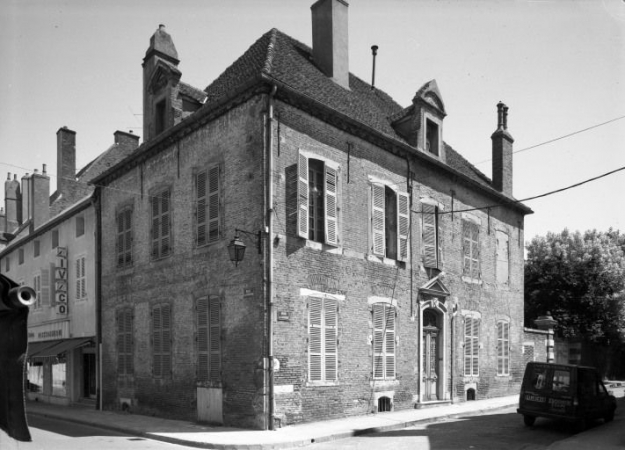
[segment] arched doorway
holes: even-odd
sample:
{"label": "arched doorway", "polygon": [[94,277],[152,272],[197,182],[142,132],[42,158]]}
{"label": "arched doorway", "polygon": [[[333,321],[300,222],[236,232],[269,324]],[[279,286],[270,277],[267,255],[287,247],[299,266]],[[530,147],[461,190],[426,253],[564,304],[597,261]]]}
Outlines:
{"label": "arched doorway", "polygon": [[439,367],[439,343],[440,327],[438,321],[438,314],[432,309],[426,309],[423,313],[423,361],[424,401],[433,401],[438,400],[438,388],[440,368]]}

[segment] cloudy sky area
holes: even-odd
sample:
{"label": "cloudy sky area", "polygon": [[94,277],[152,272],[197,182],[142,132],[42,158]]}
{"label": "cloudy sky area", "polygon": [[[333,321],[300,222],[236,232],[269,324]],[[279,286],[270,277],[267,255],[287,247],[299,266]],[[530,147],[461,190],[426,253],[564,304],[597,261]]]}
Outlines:
{"label": "cloudy sky area", "polygon": [[[417,90],[429,80],[437,80],[448,114],[444,122],[444,140],[491,177],[491,135],[496,127],[496,103],[501,100],[509,106],[508,128],[514,139],[514,194],[519,200],[537,196],[625,167],[625,0],[566,1],[562,0],[517,1],[349,0],[350,71],[368,82],[371,77],[371,45],[378,45],[376,86],[391,95],[401,106],[408,106]],[[0,77],[0,178],[5,180],[8,172],[21,176],[47,164],[52,190],[56,187],[56,131],[64,125],[77,132],[77,165],[79,170],[112,144],[115,130],[131,131],[142,136],[142,61],[151,36],[161,23],[166,25],[178,50],[183,81],[203,89],[270,28],[277,28],[306,44],[311,45],[311,0],[122,0],[93,1],[73,0],[5,0],[0,17],[0,55],[4,62]],[[625,169],[606,177],[547,197],[525,202],[536,213],[526,218],[526,241],[550,231],[617,228],[625,233],[625,207],[621,196],[625,186]],[[0,198],[4,198],[4,182],[0,185]]]}

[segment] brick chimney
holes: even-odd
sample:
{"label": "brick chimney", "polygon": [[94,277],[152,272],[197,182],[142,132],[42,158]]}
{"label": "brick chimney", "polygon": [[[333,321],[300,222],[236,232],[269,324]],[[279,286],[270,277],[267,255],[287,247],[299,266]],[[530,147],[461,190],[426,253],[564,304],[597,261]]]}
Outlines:
{"label": "brick chimney", "polygon": [[21,213],[21,222],[22,224],[28,221],[31,217],[31,207],[30,202],[31,196],[30,189],[31,185],[30,180],[30,175],[31,174],[27,173],[21,177],[21,197],[22,201],[21,204],[22,208]]}
{"label": "brick chimney", "polygon": [[513,189],[513,144],[514,140],[507,130],[507,123],[508,107],[500,101],[497,105],[498,115],[498,125],[496,131],[491,135],[492,145],[492,177],[493,187],[504,194],[512,197]]}
{"label": "brick chimney", "polygon": [[30,188],[30,198],[29,203],[31,206],[31,211],[30,216],[32,220],[33,228],[37,228],[50,219],[50,179],[47,173],[46,166],[44,163],[41,175],[36,169],[30,178],[31,183]]}
{"label": "brick chimney", "polygon": [[4,209],[4,207],[0,207],[0,233],[3,233],[7,231],[6,228],[6,215]]}
{"label": "brick chimney", "polygon": [[66,127],[62,127],[57,132],[57,191],[62,195],[68,197],[72,197],[76,188],[76,132],[71,130]]}
{"label": "brick chimney", "polygon": [[349,90],[348,35],[348,3],[343,0],[319,0],[311,6],[312,16],[313,51],[313,60],[324,74],[343,87]]}
{"label": "brick chimney", "polygon": [[114,134],[114,140],[115,144],[123,148],[128,154],[135,150],[138,146],[139,140],[139,136],[135,135],[131,132],[126,132],[117,130]]}
{"label": "brick chimney", "polygon": [[22,199],[20,187],[20,183],[17,179],[17,175],[14,174],[13,179],[11,179],[11,173],[8,173],[8,176],[5,182],[5,230],[10,233],[14,232],[22,223],[22,206],[21,208]]}

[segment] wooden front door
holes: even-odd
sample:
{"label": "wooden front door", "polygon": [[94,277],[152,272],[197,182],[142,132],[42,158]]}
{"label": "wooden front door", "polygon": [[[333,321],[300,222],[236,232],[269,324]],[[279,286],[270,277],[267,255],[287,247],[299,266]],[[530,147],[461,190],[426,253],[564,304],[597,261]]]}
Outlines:
{"label": "wooden front door", "polygon": [[425,395],[424,400],[429,401],[438,400],[438,375],[439,371],[438,362],[438,341],[439,329],[437,326],[437,315],[432,311],[426,310],[423,314],[423,377],[425,384]]}

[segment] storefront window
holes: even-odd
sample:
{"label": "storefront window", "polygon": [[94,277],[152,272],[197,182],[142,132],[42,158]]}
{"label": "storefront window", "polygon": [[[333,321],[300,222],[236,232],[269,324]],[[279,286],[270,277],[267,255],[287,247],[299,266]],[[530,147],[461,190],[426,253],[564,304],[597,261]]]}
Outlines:
{"label": "storefront window", "polygon": [[65,359],[52,359],[52,395],[57,396],[66,396],[66,363]]}
{"label": "storefront window", "polygon": [[28,367],[28,381],[27,388],[29,392],[43,392],[43,369],[44,367],[42,361],[38,361],[34,362],[31,362]]}

